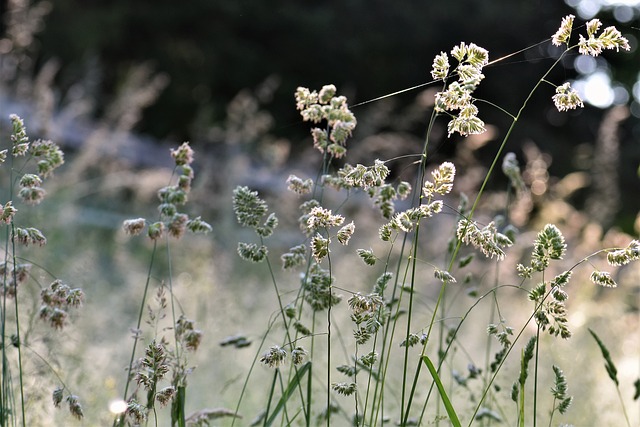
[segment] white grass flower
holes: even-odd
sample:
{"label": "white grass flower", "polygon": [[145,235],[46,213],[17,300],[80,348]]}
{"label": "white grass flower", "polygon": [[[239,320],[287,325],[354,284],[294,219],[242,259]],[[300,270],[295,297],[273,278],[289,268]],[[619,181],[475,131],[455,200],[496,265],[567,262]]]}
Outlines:
{"label": "white grass flower", "polygon": [[630,46],[627,39],[614,27],[612,26],[605,28],[601,34],[597,37],[595,35],[602,25],[598,19],[594,19],[586,23],[588,39],[581,35],[579,41],[578,45],[580,53],[586,55],[597,56],[601,53],[603,49],[616,49],[617,52],[621,48],[625,50],[630,50]]}
{"label": "white grass flower", "polygon": [[185,165],[189,165],[193,162],[194,156],[194,152],[190,147],[188,142],[184,142],[181,146],[176,149],[171,149],[170,153],[175,162],[176,165],[181,166]]}
{"label": "white grass flower", "polygon": [[586,23],[587,34],[589,37],[594,36],[596,32],[597,32],[602,25],[601,21],[598,19],[592,19]]}
{"label": "white grass flower", "polygon": [[473,134],[480,134],[486,132],[485,123],[477,117],[478,109],[473,104],[469,104],[462,108],[458,116],[456,117],[448,123],[448,136],[456,132],[457,132],[462,136],[467,136]]}
{"label": "white grass flower", "polygon": [[193,233],[200,234],[206,234],[212,231],[212,226],[206,222],[199,216],[194,219],[189,219],[186,223],[186,228]]}
{"label": "white grass flower", "polygon": [[254,263],[262,262],[266,257],[268,253],[268,248],[264,245],[259,246],[254,243],[248,244],[250,243],[239,242],[238,244],[237,251],[238,255],[243,259],[247,261],[256,262]]}
{"label": "white grass flower", "polygon": [[332,389],[339,394],[346,396],[349,396],[353,394],[357,389],[357,385],[353,382],[349,383],[336,383],[332,384]]}
{"label": "white grass flower", "polygon": [[503,160],[502,167],[502,171],[509,179],[512,187],[519,192],[524,192],[526,187],[522,176],[521,171],[515,153],[510,152],[505,155]]}
{"label": "white grass flower", "polygon": [[307,194],[311,192],[313,184],[313,180],[309,179],[304,180],[300,178],[295,175],[291,174],[286,181],[288,186],[288,190],[293,192],[299,195]]}
{"label": "white grass flower", "polygon": [[322,261],[330,252],[329,246],[330,242],[330,239],[324,238],[320,234],[316,234],[313,238],[311,244],[312,254],[315,259],[318,263]]}
{"label": "white grass flower", "polygon": [[265,201],[261,199],[256,191],[251,191],[248,187],[240,186],[233,191],[233,208],[239,224],[245,227],[251,227],[253,228],[258,227],[262,217],[268,212],[268,206]]}
{"label": "white grass flower", "polygon": [[347,245],[355,230],[355,225],[353,221],[348,224],[344,226],[338,231],[337,236],[339,242],[344,245]]}
{"label": "white grass flower", "polygon": [[456,70],[458,75],[458,79],[464,89],[468,90],[473,91],[485,77],[483,73],[482,75],[481,68],[472,65],[466,64],[458,66]]}
{"label": "white grass flower", "polygon": [[432,217],[433,215],[441,212],[443,207],[443,202],[440,200],[436,200],[432,202],[427,204],[421,204],[418,209],[420,214],[420,218],[427,217]]}
{"label": "white grass flower", "polygon": [[433,192],[443,195],[448,194],[452,189],[455,176],[456,169],[454,164],[450,162],[444,162],[436,169],[431,172],[434,182]]}
{"label": "white grass flower", "polygon": [[458,82],[452,82],[445,91],[436,93],[435,100],[435,110],[438,112],[450,111],[455,110],[459,110],[471,103],[472,99],[470,91]]}
{"label": "white grass flower", "polygon": [[562,20],[560,27],[556,33],[552,37],[552,45],[559,46],[563,44],[568,44],[571,34],[573,24],[575,16],[571,14],[566,16]]}
{"label": "white grass flower", "polygon": [[597,271],[593,271],[590,276],[590,280],[595,284],[605,287],[609,287],[613,288],[617,287],[617,283],[614,281],[609,272]]}
{"label": "white grass flower", "polygon": [[437,269],[437,267],[434,271],[434,277],[440,281],[444,283],[456,283],[456,280],[448,271]]}
{"label": "white grass flower", "polygon": [[291,353],[292,363],[297,366],[301,364],[306,356],[308,355],[308,352],[302,347],[297,346]]}
{"label": "white grass flower", "polygon": [[307,221],[307,228],[314,230],[321,228],[336,227],[342,225],[344,221],[344,217],[340,215],[333,215],[331,210],[325,209],[319,206],[313,208],[310,212]]}
{"label": "white grass flower", "polygon": [[486,257],[493,258],[495,255],[498,260],[504,260],[505,253],[501,246],[511,246],[511,241],[503,235],[498,233],[494,222],[491,222],[481,230],[478,226],[476,222],[465,219],[461,219],[458,223],[457,230],[457,238],[463,242],[481,250]]}
{"label": "white grass flower", "polygon": [[323,86],[318,95],[318,101],[323,104],[329,103],[331,100],[335,95],[337,91],[337,89],[335,85],[331,84]]}
{"label": "white grass flower", "polygon": [[286,359],[287,352],[282,348],[278,346],[272,346],[266,353],[265,352],[259,361],[271,368],[277,368],[284,364]]}
{"label": "white grass flower", "polygon": [[365,263],[366,264],[370,266],[374,265],[376,263],[377,259],[375,255],[371,249],[367,250],[363,249],[357,249],[357,253],[358,255]]}
{"label": "white grass flower", "polygon": [[575,90],[571,87],[569,81],[556,88],[556,94],[552,98],[553,102],[556,107],[560,112],[578,108],[578,107],[583,108],[584,106],[583,101]]}
{"label": "white grass flower", "polygon": [[288,252],[282,255],[281,258],[283,269],[288,269],[303,265],[306,260],[306,246],[303,244],[290,248]]}
{"label": "white grass flower", "polygon": [[383,224],[379,229],[378,234],[380,239],[383,241],[387,242],[391,240],[391,234],[392,228],[390,224]]}
{"label": "white grass flower", "polygon": [[466,52],[467,57],[466,62],[475,67],[479,69],[483,67],[488,64],[489,60],[488,61],[489,55],[487,50],[471,42],[467,47]]}
{"label": "white grass flower", "polygon": [[436,55],[434,59],[432,68],[431,75],[434,80],[443,80],[447,77],[450,67],[447,54],[444,52],[439,53],[441,54]]}

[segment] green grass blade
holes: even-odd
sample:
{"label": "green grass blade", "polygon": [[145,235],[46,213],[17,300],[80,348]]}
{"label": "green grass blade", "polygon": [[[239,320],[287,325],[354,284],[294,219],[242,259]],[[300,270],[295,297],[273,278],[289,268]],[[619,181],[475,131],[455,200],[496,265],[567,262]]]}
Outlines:
{"label": "green grass blade", "polygon": [[171,412],[172,422],[172,426],[176,426],[176,423],[180,427],[185,427],[186,425],[184,407],[185,409],[186,391],[186,386],[179,386],[176,391],[176,395],[172,404]]}
{"label": "green grass blade", "polygon": [[608,374],[611,380],[618,386],[619,382],[617,376],[617,369],[614,364],[612,360],[609,352],[604,343],[600,340],[598,336],[593,330],[589,329],[589,331],[593,337],[596,341],[601,351],[602,355],[605,360],[605,367]]}
{"label": "green grass blade", "polygon": [[298,386],[303,377],[311,367],[311,362],[307,362],[299,369],[296,374],[288,385],[282,396],[276,405],[273,411],[266,422],[264,426],[271,426],[277,417],[279,413],[284,407],[286,403],[295,390]]}
{"label": "green grass blade", "polygon": [[447,395],[443,385],[434,366],[430,360],[427,356],[423,356],[422,359],[429,371],[436,384],[446,410],[453,427],[461,427],[461,424],[453,407]]}

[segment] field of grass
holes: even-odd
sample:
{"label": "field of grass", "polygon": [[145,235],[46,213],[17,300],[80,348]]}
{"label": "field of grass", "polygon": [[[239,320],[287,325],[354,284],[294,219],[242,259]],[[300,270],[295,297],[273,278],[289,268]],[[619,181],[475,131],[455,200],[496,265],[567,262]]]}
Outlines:
{"label": "field of grass", "polygon": [[[97,130],[84,146],[67,154],[63,163],[58,146],[29,138],[29,125],[16,116],[3,118],[2,213],[3,228],[2,369],[0,425],[177,425],[357,425],[551,426],[636,425],[640,422],[640,337],[638,333],[640,295],[640,244],[635,236],[601,226],[593,217],[569,203],[584,175],[550,176],[549,157],[531,142],[520,159],[509,151],[508,140],[529,99],[515,112],[504,111],[512,126],[483,138],[490,126],[481,121],[482,108],[501,108],[473,95],[489,62],[486,49],[465,42],[434,58],[431,87],[416,98],[432,100],[425,109],[426,138],[419,147],[377,160],[385,135],[355,155],[372,160],[364,164],[350,160],[349,143],[359,119],[332,84],[317,91],[300,87],[292,99],[311,131],[309,146],[297,164],[278,162],[278,144],[259,151],[238,143],[227,150],[223,161],[186,143],[152,153],[144,167],[127,145],[107,147],[120,134],[105,127]],[[551,41],[562,48],[549,72],[570,52],[596,56],[604,49],[628,51],[629,43],[613,26],[602,30],[597,19],[572,32],[573,17],[566,17]],[[548,72],[537,82],[524,82],[534,91],[551,88],[550,101],[561,113],[584,106],[569,83],[547,81]],[[257,120],[249,116],[228,131],[229,137],[253,133]],[[442,159],[437,147],[454,142],[459,145],[453,158]],[[483,165],[477,157],[480,146],[494,153],[493,164]]]}

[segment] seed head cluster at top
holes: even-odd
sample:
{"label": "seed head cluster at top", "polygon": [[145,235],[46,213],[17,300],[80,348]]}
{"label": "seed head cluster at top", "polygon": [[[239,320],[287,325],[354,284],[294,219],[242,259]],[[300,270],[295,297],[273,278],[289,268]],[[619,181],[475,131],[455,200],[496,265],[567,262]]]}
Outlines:
{"label": "seed head cluster at top", "polygon": [[143,218],[128,219],[124,221],[123,228],[126,233],[133,236],[141,234],[148,225],[147,235],[151,240],[155,241],[163,237],[165,233],[177,239],[183,236],[186,230],[199,234],[209,233],[213,228],[200,217],[191,218],[186,214],[178,211],[178,207],[183,206],[187,203],[192,181],[194,177],[194,172],[191,165],[194,160],[194,153],[188,142],[184,142],[180,147],[171,150],[171,155],[174,160],[178,176],[176,184],[165,186],[158,191],[159,204],[158,209],[160,216],[159,221],[149,222]]}
{"label": "seed head cluster at top", "polygon": [[[586,23],[587,37],[579,34],[579,41],[577,45],[580,54],[589,55],[595,57],[600,55],[604,49],[630,50],[630,46],[627,39],[623,37],[619,30],[612,26],[606,27],[597,37],[596,34],[602,25],[601,21],[597,19],[592,19]],[[583,102],[577,92],[569,86],[568,82],[556,87],[556,92],[552,99],[557,109],[562,112],[584,106]],[[574,48],[569,46],[575,15],[567,15],[562,21],[559,29],[552,37],[552,44],[556,46],[566,45],[568,50]]]}

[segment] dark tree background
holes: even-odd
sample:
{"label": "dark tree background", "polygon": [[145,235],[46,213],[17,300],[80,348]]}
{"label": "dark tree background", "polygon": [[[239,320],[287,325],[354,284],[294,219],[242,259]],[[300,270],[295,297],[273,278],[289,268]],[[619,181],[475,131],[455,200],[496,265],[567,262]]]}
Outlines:
{"label": "dark tree background", "polygon": [[[492,60],[540,43],[554,34],[563,16],[577,12],[563,1],[535,0],[454,0],[407,0],[399,2],[376,0],[305,1],[285,0],[190,0],[184,3],[171,0],[55,0],[44,30],[38,34],[38,64],[57,57],[62,63],[56,81],[62,94],[81,77],[89,61],[97,62],[101,76],[96,98],[98,106],[106,105],[132,66],[145,62],[171,79],[158,101],[146,109],[136,131],[163,139],[200,141],[193,122],[213,126],[224,121],[227,105],[240,90],[257,87],[269,77],[277,77],[280,83],[268,108],[275,121],[274,133],[294,140],[307,134],[307,126],[290,126],[300,121],[293,104],[293,92],[298,85],[316,88],[331,82],[354,104],[429,81],[432,58],[462,41],[473,42],[489,50]],[[571,169],[568,147],[593,141],[605,111],[593,107],[567,114],[572,120],[558,118],[549,99],[554,89],[550,86],[538,91],[513,136],[511,150],[517,151],[519,144],[530,138],[552,155],[559,174]],[[557,54],[544,43],[492,66],[476,94],[514,112]],[[626,192],[637,193],[640,127],[636,116],[626,121],[621,132],[623,159],[635,159],[622,167],[621,184]],[[614,80],[623,84],[629,92],[638,77],[640,56],[636,50],[623,55],[605,54]],[[640,10],[635,10],[635,20],[620,27],[636,48],[639,35]],[[549,78],[559,83],[576,76],[571,58]],[[508,121],[501,112],[486,107],[480,115],[486,122],[501,125]],[[625,206],[627,223],[640,207],[636,197],[630,197]],[[612,10],[603,10],[597,15],[606,25],[616,24]],[[397,97],[396,106],[415,97],[416,92]],[[423,136],[425,123],[410,130],[418,136]]]}

